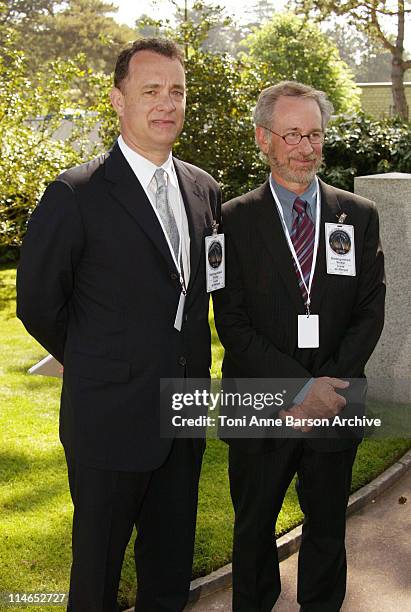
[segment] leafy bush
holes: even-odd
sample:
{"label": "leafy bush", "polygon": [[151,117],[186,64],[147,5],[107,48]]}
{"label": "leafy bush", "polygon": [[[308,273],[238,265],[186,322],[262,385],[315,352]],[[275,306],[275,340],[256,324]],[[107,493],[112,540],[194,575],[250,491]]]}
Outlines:
{"label": "leafy bush", "polygon": [[47,184],[65,169],[79,163],[93,154],[88,135],[97,118],[77,111],[72,111],[70,135],[57,136],[66,118],[71,99],[71,86],[76,78],[86,76],[79,67],[79,62],[69,61],[57,61],[50,64],[48,77],[42,85],[34,85],[27,77],[26,66],[23,54],[13,48],[13,39],[8,38],[0,59],[0,261],[16,258],[21,240],[24,234],[28,217],[40,198]]}
{"label": "leafy bush", "polygon": [[275,13],[271,20],[254,30],[243,42],[246,52],[241,55],[249,70],[254,73],[256,86],[255,99],[263,88],[283,80],[292,80],[301,82],[326,92],[337,113],[360,110],[359,90],[347,65],[341,58],[333,41],[319,29],[318,25],[291,13]]}
{"label": "leafy bush", "polygon": [[338,187],[352,191],[354,184],[354,177],[390,172],[400,172],[411,173],[411,125],[398,119],[376,120],[363,114],[353,116],[342,116],[333,120],[328,129],[324,148],[325,168],[321,174],[325,181]]}
{"label": "leafy bush", "polygon": [[[313,31],[313,26],[289,15],[278,15],[247,38],[248,54],[236,59],[224,53],[214,53],[203,49],[202,45],[215,19],[202,1],[195,4],[199,15],[197,20],[182,22],[175,29],[162,32],[185,45],[188,100],[186,121],[181,136],[174,149],[176,155],[205,169],[221,183],[225,201],[254,188],[266,178],[267,169],[259,158],[251,118],[252,109],[262,88],[282,78],[296,78],[327,91],[337,109],[355,111],[357,100],[355,87],[343,63],[337,58],[335,48]],[[0,259],[16,258],[29,215],[37,203],[47,184],[66,168],[87,160],[97,152],[89,141],[89,133],[98,123],[102,147],[109,148],[118,136],[118,122],[108,97],[112,77],[84,70],[84,56],[74,61],[57,61],[50,64],[45,80],[34,84],[29,78],[23,53],[15,50],[12,33],[2,32],[4,42],[0,58]],[[332,185],[353,190],[354,176],[393,171],[411,172],[411,125],[394,120],[376,121],[362,114],[338,116],[330,125],[324,148],[325,165],[321,176]],[[76,110],[80,105],[77,85],[79,80],[86,81],[90,95],[72,117],[73,127],[68,137],[57,137],[68,108],[76,101]]]}
{"label": "leafy bush", "polygon": [[196,164],[210,173],[220,184],[226,200],[254,188],[264,178],[265,170],[256,150],[251,114],[253,103],[242,72],[243,67],[239,61],[225,55],[203,52],[199,50],[190,57],[186,64],[188,97],[187,102],[187,115],[183,131],[174,150],[175,154],[188,162]]}

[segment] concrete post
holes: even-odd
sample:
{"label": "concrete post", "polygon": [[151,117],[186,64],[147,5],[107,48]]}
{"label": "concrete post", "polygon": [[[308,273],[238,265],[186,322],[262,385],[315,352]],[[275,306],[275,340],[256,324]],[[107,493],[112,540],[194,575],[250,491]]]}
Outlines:
{"label": "concrete post", "polygon": [[376,399],[406,403],[411,402],[411,174],[399,173],[388,173],[355,178],[355,193],[370,199],[376,203],[380,219],[380,230],[382,245],[385,255],[385,262],[387,289],[386,316],[385,325],[381,338],[366,368],[366,374],[370,381],[369,396]]}

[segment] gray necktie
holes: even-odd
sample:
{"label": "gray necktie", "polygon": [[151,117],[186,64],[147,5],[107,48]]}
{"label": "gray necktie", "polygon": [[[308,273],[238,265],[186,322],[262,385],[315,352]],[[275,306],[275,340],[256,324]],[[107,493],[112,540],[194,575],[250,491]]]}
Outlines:
{"label": "gray necktie", "polygon": [[179,244],[179,234],[175,218],[168,199],[165,177],[166,172],[162,168],[158,168],[155,172],[154,176],[157,184],[156,197],[155,205],[160,216],[169,239],[176,258],[178,260]]}

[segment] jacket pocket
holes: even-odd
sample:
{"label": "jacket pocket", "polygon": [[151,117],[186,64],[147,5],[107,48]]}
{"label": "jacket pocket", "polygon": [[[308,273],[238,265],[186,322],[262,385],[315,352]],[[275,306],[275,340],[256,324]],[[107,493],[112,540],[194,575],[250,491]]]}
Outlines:
{"label": "jacket pocket", "polygon": [[83,378],[104,382],[124,383],[129,380],[131,367],[129,363],[124,361],[108,359],[77,352],[73,352],[70,356],[66,355],[65,362],[65,367],[70,372]]}

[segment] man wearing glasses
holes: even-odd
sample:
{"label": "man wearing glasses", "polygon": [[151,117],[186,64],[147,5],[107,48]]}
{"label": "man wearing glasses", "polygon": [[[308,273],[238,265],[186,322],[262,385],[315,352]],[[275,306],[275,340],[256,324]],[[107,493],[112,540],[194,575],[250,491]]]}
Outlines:
{"label": "man wearing glasses", "polygon": [[294,475],[298,473],[298,496],[305,518],[300,552],[297,598],[303,612],[338,612],[344,599],[346,586],[345,516],[358,440],[346,437],[320,438],[307,422],[309,418],[332,418],[343,410],[347,400],[340,394],[349,384],[346,379],[362,379],[364,368],[378,340],[383,326],[385,289],[382,252],[379,241],[378,215],[374,204],[368,200],[325,184],[315,176],[321,165],[324,132],[333,108],[324,93],[296,82],[284,82],[264,90],[259,97],[254,113],[256,142],[271,171],[267,181],[255,190],[231,201],[222,208],[227,245],[227,267],[226,288],[215,296],[215,314],[217,329],[225,350],[223,373],[225,378],[284,378],[303,379],[300,392],[279,416],[299,419],[299,429],[309,433],[280,439],[230,439],[229,467],[231,492],[235,513],[233,561],[233,612],[270,612],[279,595],[281,588],[277,554],[274,537],[275,524],[286,492]]}

